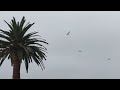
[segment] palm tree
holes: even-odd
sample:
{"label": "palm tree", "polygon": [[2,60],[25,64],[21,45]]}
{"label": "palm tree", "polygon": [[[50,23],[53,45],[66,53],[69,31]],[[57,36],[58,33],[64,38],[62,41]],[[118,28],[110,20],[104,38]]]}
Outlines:
{"label": "palm tree", "polygon": [[[47,44],[49,44],[45,41],[47,40],[41,39],[39,35],[35,35],[39,32],[32,32],[27,34],[26,32],[27,32],[34,23],[30,24],[31,23],[26,23],[28,24],[24,25],[26,20],[25,19],[24,15],[21,21],[22,22],[16,22],[15,17],[13,17],[13,18],[10,23],[9,23],[5,21],[8,26],[9,26],[10,30],[8,31],[7,31],[0,29],[0,38],[1,36],[0,43],[0,67],[6,58],[7,58],[11,60],[11,66],[13,66],[13,79],[20,79],[20,68],[22,61],[24,61],[27,73],[28,73],[29,63],[33,62],[34,61],[39,67],[40,65],[42,70],[46,68],[45,67],[43,63],[43,60],[46,60],[46,54],[45,54],[47,50],[42,44],[39,43],[41,42]],[[40,38],[35,38],[37,36]]]}

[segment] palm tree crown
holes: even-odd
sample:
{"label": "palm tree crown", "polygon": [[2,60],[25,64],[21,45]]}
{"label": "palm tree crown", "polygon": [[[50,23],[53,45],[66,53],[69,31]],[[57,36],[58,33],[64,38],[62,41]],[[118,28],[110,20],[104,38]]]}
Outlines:
{"label": "palm tree crown", "polygon": [[[25,17],[22,18],[21,22],[16,22],[15,18],[14,16],[10,23],[8,23],[5,21],[9,27],[11,29],[7,31],[0,29],[0,38],[1,36],[0,45],[0,66],[2,65],[3,61],[7,58],[11,60],[11,64],[13,67],[14,63],[14,58],[16,54],[18,58],[18,59],[21,65],[22,61],[24,61],[27,73],[28,71],[29,63],[33,62],[31,61],[35,61],[35,62],[38,66],[40,65],[43,71],[44,67],[45,69],[43,62],[43,60],[46,60],[46,54],[45,54],[47,50],[42,44],[40,44],[41,42],[47,44],[49,44],[45,41],[47,40],[41,39],[39,35],[35,35],[39,32],[33,32],[26,34],[26,33],[29,29],[34,23],[30,24],[31,23],[26,23],[28,24],[24,25],[26,20],[25,21]],[[40,38],[35,38],[37,36]]]}

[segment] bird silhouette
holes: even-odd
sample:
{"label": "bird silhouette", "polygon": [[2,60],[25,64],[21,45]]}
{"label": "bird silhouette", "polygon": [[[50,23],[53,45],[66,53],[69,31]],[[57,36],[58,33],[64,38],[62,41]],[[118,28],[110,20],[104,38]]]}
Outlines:
{"label": "bird silhouette", "polygon": [[109,60],[111,60],[111,58],[106,59]]}
{"label": "bird silhouette", "polygon": [[70,34],[70,30],[67,34],[68,36]]}
{"label": "bird silhouette", "polygon": [[79,50],[78,50],[78,52],[83,52]]}

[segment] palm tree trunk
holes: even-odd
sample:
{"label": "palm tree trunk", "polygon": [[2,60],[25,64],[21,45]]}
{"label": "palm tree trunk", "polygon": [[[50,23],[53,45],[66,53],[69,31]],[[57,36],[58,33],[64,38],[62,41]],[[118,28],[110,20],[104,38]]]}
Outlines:
{"label": "palm tree trunk", "polygon": [[20,61],[18,57],[16,52],[14,53],[13,64],[13,79],[20,79]]}

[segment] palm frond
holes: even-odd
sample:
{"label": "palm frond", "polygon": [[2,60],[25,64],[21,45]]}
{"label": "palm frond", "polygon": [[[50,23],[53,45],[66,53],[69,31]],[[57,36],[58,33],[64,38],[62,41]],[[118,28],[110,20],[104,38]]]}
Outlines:
{"label": "palm frond", "polygon": [[6,36],[2,34],[0,34],[0,37],[9,41],[11,41],[10,37]]}
{"label": "palm frond", "polygon": [[7,56],[9,60],[10,58],[11,60],[11,64],[13,67],[14,61],[14,54],[15,56],[14,52],[14,50],[16,54],[21,63],[22,63],[22,59],[24,61],[27,73],[28,73],[29,63],[31,63],[33,60],[39,67],[40,65],[42,70],[46,68],[45,67],[43,61],[44,60],[46,60],[46,54],[47,48],[42,45],[41,43],[48,44],[45,39],[40,38],[36,38],[36,36],[40,37],[42,36],[38,35],[37,36],[38,32],[33,32],[26,34],[26,33],[35,23],[30,24],[30,22],[29,22],[26,24],[25,25],[26,20],[24,16],[23,16],[20,22],[17,22],[14,16],[10,23],[10,24],[4,20],[7,25],[11,29],[7,31],[0,29],[0,38],[3,38],[1,39],[0,40],[0,67],[4,61]]}
{"label": "palm frond", "polygon": [[25,22],[26,21],[24,15],[20,23],[20,29],[21,31]]}
{"label": "palm frond", "polygon": [[31,26],[35,24],[33,23],[34,24],[29,24],[23,28],[22,32],[22,36],[24,36],[24,35]]}
{"label": "palm frond", "polygon": [[26,40],[33,36],[35,34],[39,32],[32,32],[28,34],[23,37],[23,40]]}
{"label": "palm frond", "polygon": [[[13,26],[9,24],[9,23],[4,20],[4,22],[8,25],[11,30],[14,30]],[[12,23],[11,22],[11,24],[12,24]]]}

